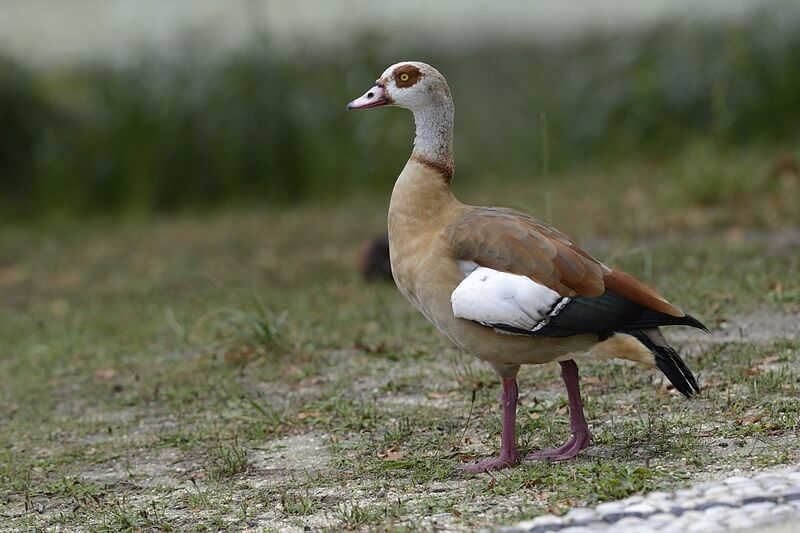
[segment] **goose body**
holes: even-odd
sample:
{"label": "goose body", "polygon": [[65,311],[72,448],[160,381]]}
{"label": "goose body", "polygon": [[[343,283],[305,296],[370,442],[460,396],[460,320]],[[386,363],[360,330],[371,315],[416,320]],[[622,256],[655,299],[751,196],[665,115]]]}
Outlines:
{"label": "goose body", "polygon": [[[597,335],[583,335],[554,339],[539,336],[510,334],[456,314],[453,307],[461,303],[458,298],[460,290],[468,307],[469,300],[480,296],[471,287],[470,279],[476,272],[466,275],[463,262],[456,258],[447,231],[451,223],[466,216],[475,208],[460,203],[434,169],[412,159],[402,171],[396,183],[390,204],[388,222],[392,270],[397,286],[405,298],[455,344],[472,355],[491,363],[501,371],[501,375],[514,375],[519,365],[545,363],[564,358],[569,359],[572,353],[577,357],[596,344]],[[490,306],[502,305],[502,298],[491,299],[482,298]],[[526,277],[533,286],[537,285]]]}
{"label": "goose body", "polygon": [[521,365],[560,362],[568,394],[573,437],[563,447],[531,454],[529,458],[569,459],[589,443],[590,433],[582,412],[576,360],[622,358],[660,368],[680,392],[688,396],[700,391],[695,378],[657,329],[662,325],[685,325],[704,328],[697,320],[683,313],[643,283],[598,261],[549,224],[510,209],[467,206],[455,198],[450,187],[454,167],[452,145],[454,106],[446,80],[435,68],[420,62],[402,62],[388,68],[366,94],[348,105],[348,110],[391,105],[408,108],[415,114],[416,134],[413,153],[398,177],[392,193],[388,217],[389,250],[393,277],[402,295],[459,348],[493,365],[503,382],[503,427],[500,457],[465,466],[464,470],[477,472],[513,465],[520,459],[515,440],[515,420],[517,393],[516,375]]}

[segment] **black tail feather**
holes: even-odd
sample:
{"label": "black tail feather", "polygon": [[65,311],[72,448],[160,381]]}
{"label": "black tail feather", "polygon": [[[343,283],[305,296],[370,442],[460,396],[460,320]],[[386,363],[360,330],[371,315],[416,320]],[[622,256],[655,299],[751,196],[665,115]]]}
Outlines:
{"label": "black tail feather", "polygon": [[[620,333],[625,333],[633,336],[643,344],[653,353],[657,367],[661,370],[677,390],[687,397],[700,393],[700,389],[695,377],[676,351],[664,341],[663,344],[658,342],[645,331],[639,330],[625,330]],[[663,339],[656,330],[651,330],[659,340]]]}
{"label": "black tail feather", "polygon": [[636,320],[634,323],[625,327],[645,329],[661,326],[674,325],[682,325],[697,328],[709,333],[708,328],[696,318],[687,314],[681,317],[676,317],[655,311],[649,310],[645,310]]}

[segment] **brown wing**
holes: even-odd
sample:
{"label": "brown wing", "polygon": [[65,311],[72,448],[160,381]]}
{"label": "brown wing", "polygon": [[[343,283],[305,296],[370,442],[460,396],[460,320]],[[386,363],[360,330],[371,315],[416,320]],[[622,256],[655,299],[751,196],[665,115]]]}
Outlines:
{"label": "brown wing", "polygon": [[445,229],[445,234],[457,260],[472,261],[482,266],[527,277],[554,290],[563,296],[573,297],[577,295],[588,297],[598,297],[608,290],[647,308],[670,315],[680,317],[685,315],[650,288],[626,273],[611,269],[594,258],[553,227],[528,215],[510,209],[494,208],[472,208]]}

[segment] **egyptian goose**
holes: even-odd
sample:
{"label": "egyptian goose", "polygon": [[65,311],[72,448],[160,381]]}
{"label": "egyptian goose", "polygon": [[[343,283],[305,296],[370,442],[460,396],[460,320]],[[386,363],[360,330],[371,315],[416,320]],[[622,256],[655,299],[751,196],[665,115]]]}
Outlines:
{"label": "egyptian goose", "polygon": [[695,377],[657,328],[666,325],[682,325],[706,329],[698,320],[682,312],[642,282],[593,258],[552,226],[523,213],[503,208],[472,207],[456,200],[450,186],[454,169],[453,138],[454,105],[446,79],[434,68],[424,63],[407,61],[390,66],[364,95],[348,104],[347,109],[363,109],[391,105],[413,111],[417,130],[412,153],[397,180],[391,196],[388,218],[391,268],[396,284],[404,297],[458,347],[491,364],[502,380],[503,411],[500,455],[461,468],[471,473],[515,465],[521,458],[516,446],[515,425],[518,391],[516,376],[521,364],[540,364],[558,361],[567,390],[572,436],[563,446],[530,454],[526,458],[564,460],[573,458],[592,438],[583,411],[576,360],[621,358],[660,368],[677,390],[688,397],[700,392]]}

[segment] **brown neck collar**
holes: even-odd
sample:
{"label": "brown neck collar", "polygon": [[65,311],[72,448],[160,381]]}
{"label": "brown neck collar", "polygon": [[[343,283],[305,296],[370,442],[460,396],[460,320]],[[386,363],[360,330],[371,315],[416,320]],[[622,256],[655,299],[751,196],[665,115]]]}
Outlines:
{"label": "brown neck collar", "polygon": [[454,170],[454,165],[451,163],[447,163],[435,160],[418,153],[416,151],[411,155],[411,160],[427,167],[433,170],[440,175],[444,182],[449,185],[451,183]]}

